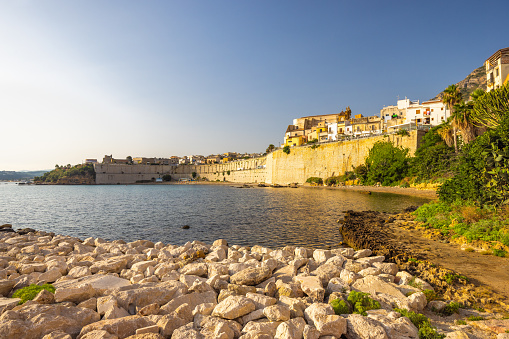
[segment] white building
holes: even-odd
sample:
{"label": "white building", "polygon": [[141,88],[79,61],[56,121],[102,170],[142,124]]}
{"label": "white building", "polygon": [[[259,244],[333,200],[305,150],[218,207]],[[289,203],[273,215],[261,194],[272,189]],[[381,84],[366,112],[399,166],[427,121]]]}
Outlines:
{"label": "white building", "polygon": [[504,48],[496,52],[489,58],[484,63],[486,72],[487,80],[487,92],[499,88],[509,81],[509,48]]}
{"label": "white building", "polygon": [[420,103],[419,101],[412,101],[406,98],[405,99],[397,101],[397,105],[385,107],[380,111],[380,116],[388,126],[391,126],[390,120],[397,119],[403,124],[436,126],[447,120],[450,115],[450,111],[441,100],[431,100]]}

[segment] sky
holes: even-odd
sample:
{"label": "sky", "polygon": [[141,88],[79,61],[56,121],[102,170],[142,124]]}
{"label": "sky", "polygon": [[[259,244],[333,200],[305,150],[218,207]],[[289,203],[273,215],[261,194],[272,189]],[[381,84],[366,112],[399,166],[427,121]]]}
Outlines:
{"label": "sky", "polygon": [[378,115],[382,107],[396,104],[397,99],[428,100],[451,84],[459,82],[499,49],[509,47],[507,17],[509,1],[490,1],[488,7],[477,1],[371,1],[199,0],[187,1],[75,0],[0,0],[0,170],[43,170],[59,165],[82,163],[87,158],[103,159],[104,154],[123,159],[127,156],[163,157],[232,152],[264,152],[268,145],[282,143],[287,126],[297,117],[336,113],[350,105],[353,114]]}

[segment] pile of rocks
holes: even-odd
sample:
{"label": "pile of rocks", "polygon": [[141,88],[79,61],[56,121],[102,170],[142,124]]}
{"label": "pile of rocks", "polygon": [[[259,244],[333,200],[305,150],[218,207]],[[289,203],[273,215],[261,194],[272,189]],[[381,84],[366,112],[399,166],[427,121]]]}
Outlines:
{"label": "pile of rocks", "polygon": [[[395,263],[384,263],[384,256],[372,256],[369,249],[354,251],[351,247],[327,250],[288,246],[277,250],[256,246],[250,247],[228,246],[226,240],[217,240],[211,245],[196,241],[177,246],[143,240],[127,243],[121,240],[107,241],[100,238],[88,238],[83,241],[77,238],[40,232],[23,234],[4,232],[0,234],[0,332],[0,338],[89,339],[140,338],[341,338],[418,338],[418,330],[409,319],[392,310],[397,307],[418,312],[426,308],[427,300],[421,289],[433,289],[429,284],[399,269]],[[328,302],[334,299],[345,299],[351,290],[366,292],[381,304],[381,309],[368,311],[366,316],[355,314],[336,315]],[[17,298],[9,298],[14,291],[31,284],[52,283],[56,290],[55,295],[44,290],[34,299],[19,306]]]}

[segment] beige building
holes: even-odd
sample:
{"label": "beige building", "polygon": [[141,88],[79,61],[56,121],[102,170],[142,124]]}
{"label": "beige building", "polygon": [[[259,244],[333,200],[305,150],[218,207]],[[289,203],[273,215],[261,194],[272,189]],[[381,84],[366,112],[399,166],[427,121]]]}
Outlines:
{"label": "beige building", "polygon": [[397,105],[382,108],[380,112],[380,117],[385,125],[385,129],[390,132],[396,129],[403,128],[407,129],[411,127],[420,126],[436,126],[447,120],[450,115],[450,111],[446,107],[441,100],[430,100],[421,103],[419,100],[415,101],[405,98],[405,99],[397,101]]}
{"label": "beige building", "polygon": [[500,88],[505,83],[509,82],[509,47],[507,48],[501,49],[496,52],[489,58],[484,63],[486,71],[487,81],[487,92],[491,91],[491,90]]}

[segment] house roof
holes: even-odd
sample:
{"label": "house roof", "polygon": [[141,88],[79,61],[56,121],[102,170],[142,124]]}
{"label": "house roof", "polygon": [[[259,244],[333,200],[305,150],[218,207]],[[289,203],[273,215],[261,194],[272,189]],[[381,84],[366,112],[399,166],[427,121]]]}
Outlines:
{"label": "house roof", "polygon": [[489,65],[494,65],[492,64],[496,61],[495,60],[501,57],[502,53],[509,52],[509,47],[505,48],[504,48],[497,51],[485,61],[491,64]]}

